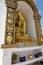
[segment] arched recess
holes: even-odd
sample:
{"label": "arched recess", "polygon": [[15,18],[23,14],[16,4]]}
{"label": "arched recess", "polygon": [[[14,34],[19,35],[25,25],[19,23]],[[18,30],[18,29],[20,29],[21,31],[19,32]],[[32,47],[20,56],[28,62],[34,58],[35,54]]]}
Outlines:
{"label": "arched recess", "polygon": [[40,17],[38,9],[37,7],[33,0],[18,0],[15,2],[24,1],[28,4],[29,4],[33,11],[33,15],[35,24],[36,32],[38,45],[41,45],[41,41],[42,33],[40,22],[41,15]]}
{"label": "arched recess", "polygon": [[24,1],[28,3],[31,7],[35,14],[36,11],[38,15],[39,14],[38,11],[37,7],[33,1],[34,0],[17,0],[16,2],[20,1]]}

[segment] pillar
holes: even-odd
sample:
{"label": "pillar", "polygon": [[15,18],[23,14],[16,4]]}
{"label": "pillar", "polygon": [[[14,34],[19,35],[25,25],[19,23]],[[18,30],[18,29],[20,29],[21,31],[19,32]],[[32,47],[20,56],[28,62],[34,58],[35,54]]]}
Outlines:
{"label": "pillar", "polygon": [[41,17],[36,11],[34,14],[34,18],[36,30],[36,33],[38,45],[41,45],[41,41],[42,35],[41,25],[40,21]]}

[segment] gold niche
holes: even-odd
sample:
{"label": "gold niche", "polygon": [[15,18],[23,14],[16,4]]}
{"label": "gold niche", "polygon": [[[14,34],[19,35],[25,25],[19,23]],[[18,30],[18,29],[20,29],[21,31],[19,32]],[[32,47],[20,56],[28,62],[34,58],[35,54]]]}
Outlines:
{"label": "gold niche", "polygon": [[16,12],[15,19],[15,38],[16,42],[23,42],[30,41],[30,35],[26,34],[26,20],[22,14],[21,12]]}
{"label": "gold niche", "polygon": [[[37,25],[37,22],[39,22],[38,24],[40,24],[40,19],[39,18],[40,18],[40,16],[37,7],[33,1],[33,0],[5,0],[6,6],[7,7],[6,30],[5,30],[5,44],[4,45],[2,45],[2,48],[13,48],[13,47],[17,47],[17,44],[14,44],[18,42],[24,42],[27,43],[27,45],[33,42],[31,42],[31,39],[29,34],[26,34],[26,20],[22,13],[19,11],[19,12],[16,12],[16,9],[17,9],[17,3],[18,1],[23,1],[28,3],[32,9],[33,11],[33,18],[34,18],[35,27],[36,27],[37,42],[38,42],[38,45],[41,45],[40,41],[39,41],[39,39],[41,40],[41,37],[42,37],[42,31],[39,29],[39,27],[41,28],[42,27]],[[38,29],[40,32],[37,31]],[[36,15],[36,13],[38,14]],[[39,35],[41,35],[39,36]],[[14,2],[15,1],[15,2]],[[41,33],[41,34],[40,34]],[[10,39],[11,38],[11,39]]]}

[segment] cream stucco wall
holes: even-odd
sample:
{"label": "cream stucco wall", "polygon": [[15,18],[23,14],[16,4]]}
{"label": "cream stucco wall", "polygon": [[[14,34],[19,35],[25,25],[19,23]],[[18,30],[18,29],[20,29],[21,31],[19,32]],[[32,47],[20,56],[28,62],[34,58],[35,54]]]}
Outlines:
{"label": "cream stucco wall", "polygon": [[4,40],[5,28],[6,16],[6,9],[5,0],[0,0],[0,44],[4,44]]}

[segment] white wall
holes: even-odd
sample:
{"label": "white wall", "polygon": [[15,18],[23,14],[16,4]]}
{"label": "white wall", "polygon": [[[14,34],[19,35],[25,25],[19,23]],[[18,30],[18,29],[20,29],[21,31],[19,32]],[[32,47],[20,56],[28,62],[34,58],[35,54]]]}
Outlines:
{"label": "white wall", "polygon": [[2,65],[11,65],[11,63],[12,53],[16,53],[18,56],[17,57],[17,61],[15,62],[19,63],[20,61],[19,62],[19,57],[21,57],[26,56],[26,60],[29,60],[28,55],[31,54],[33,55],[33,59],[34,58],[34,54],[39,52],[41,50],[38,49],[36,50],[24,51],[17,52],[17,49],[15,52],[15,48],[11,48],[7,49],[2,50],[4,51],[3,54],[3,61]]}
{"label": "white wall", "polygon": [[2,65],[2,64],[3,60],[2,62],[3,58],[3,49],[0,49],[0,65]]}
{"label": "white wall", "polygon": [[5,0],[0,0],[0,44],[4,44],[4,40],[5,28],[6,16],[6,11]]}

